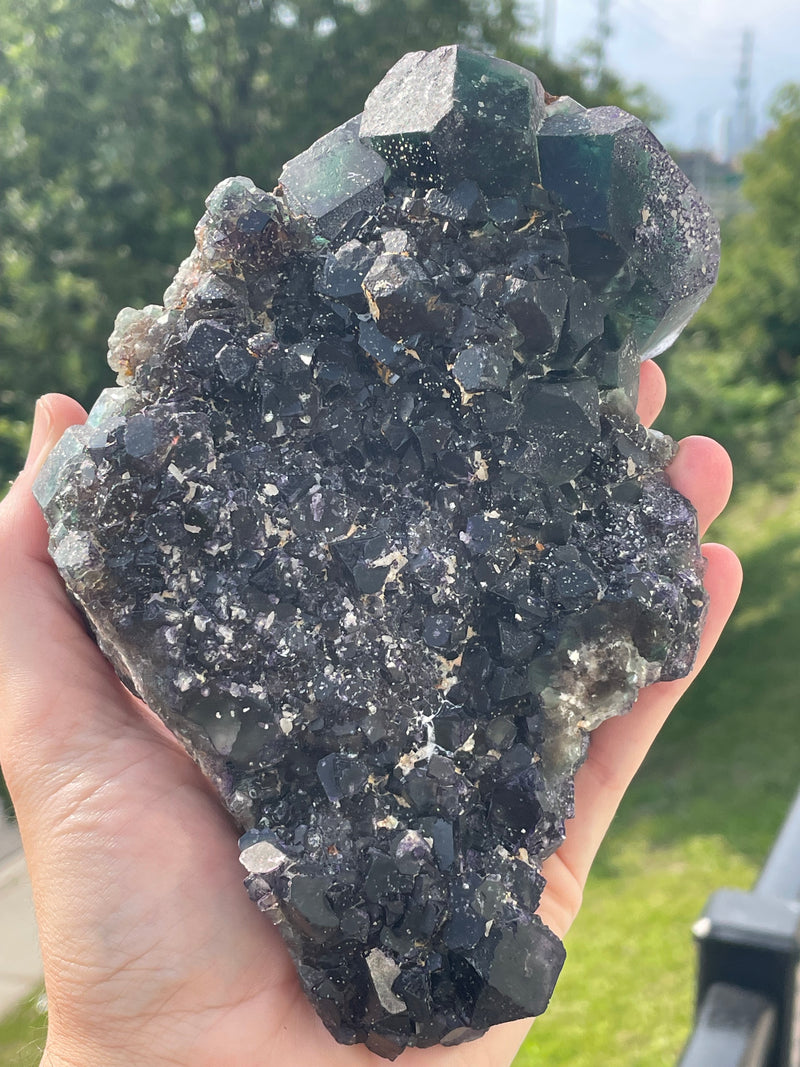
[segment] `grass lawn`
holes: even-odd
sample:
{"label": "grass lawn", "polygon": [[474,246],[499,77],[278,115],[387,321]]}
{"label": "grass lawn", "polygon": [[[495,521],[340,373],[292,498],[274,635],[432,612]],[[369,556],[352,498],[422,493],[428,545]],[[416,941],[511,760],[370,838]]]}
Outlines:
{"label": "grass lawn", "polygon": [[676,710],[628,794],[594,867],[581,913],[567,940],[568,960],[548,1014],[536,1022],[514,1067],[673,1067],[691,1026],[694,965],[690,928],[711,892],[723,886],[750,888],[800,782],[800,669],[800,491],[778,498],[756,484],[740,495],[712,535],[735,546],[744,561],[744,594],[732,623],[699,682]]}
{"label": "grass lawn", "polygon": [[46,1038],[47,1023],[46,1014],[43,1010],[43,998],[41,990],[36,990],[30,997],[23,1001],[15,1011],[0,1022],[0,1066],[5,1067],[37,1067],[40,1062]]}

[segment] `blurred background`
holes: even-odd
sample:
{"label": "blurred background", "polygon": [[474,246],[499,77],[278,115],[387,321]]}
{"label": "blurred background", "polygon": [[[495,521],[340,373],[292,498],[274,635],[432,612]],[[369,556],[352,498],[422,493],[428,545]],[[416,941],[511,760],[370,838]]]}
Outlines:
{"label": "blurred background", "polygon": [[[206,195],[221,177],[243,173],[271,189],[283,163],[327,130],[359,111],[369,90],[402,53],[461,40],[535,69],[551,94],[568,93],[586,104],[617,103],[649,121],[720,215],[725,240],[717,291],[675,348],[660,359],[670,384],[670,400],[657,425],[677,437],[697,432],[719,438],[732,454],[738,477],[732,506],[711,534],[741,554],[746,576],[742,605],[706,673],[672,718],[625,801],[590,880],[583,911],[568,940],[568,962],[549,1013],[535,1024],[516,1066],[639,1067],[674,1064],[692,1023],[693,951],[689,930],[710,892],[721,886],[750,887],[800,780],[800,317],[800,88],[796,79],[800,8],[788,0],[584,0],[0,0],[0,479],[4,487],[23,463],[34,399],[44,391],[66,391],[87,404],[112,380],[103,357],[115,314],[123,306],[156,303],[187,251]],[[0,822],[0,1064],[39,1063],[45,1024],[28,899],[8,797],[3,795],[6,823]]]}

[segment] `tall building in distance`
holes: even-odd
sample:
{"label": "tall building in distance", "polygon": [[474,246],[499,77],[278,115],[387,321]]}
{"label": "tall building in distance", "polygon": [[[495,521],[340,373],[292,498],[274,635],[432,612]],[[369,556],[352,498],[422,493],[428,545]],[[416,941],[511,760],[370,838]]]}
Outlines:
{"label": "tall building in distance", "polygon": [[733,84],[735,92],[732,107],[715,113],[706,110],[698,114],[694,149],[674,152],[676,160],[720,218],[729,217],[744,209],[745,205],[741,190],[742,176],[741,158],[754,144],[757,138],[757,119],[753,99],[753,64],[755,37],[752,29],[745,29],[742,33],[738,68]]}
{"label": "tall building in distance", "polygon": [[728,123],[726,157],[728,161],[735,161],[752,146],[756,138],[756,119],[753,104],[752,77],[754,46],[754,33],[752,29],[744,29],[742,37],[739,68],[735,81],[735,101],[733,110]]}

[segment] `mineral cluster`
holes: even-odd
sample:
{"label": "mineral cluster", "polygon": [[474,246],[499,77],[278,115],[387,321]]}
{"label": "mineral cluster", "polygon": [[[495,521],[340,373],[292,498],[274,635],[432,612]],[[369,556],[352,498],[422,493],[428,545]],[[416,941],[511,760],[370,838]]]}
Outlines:
{"label": "mineral cluster", "polygon": [[534,73],[454,45],[404,57],[368,97],[365,109],[286,165],[274,194],[238,176],[216,187],[196,231],[197,244],[158,306],[119,314],[108,355],[121,385],[103,392],[86,425],[68,430],[40,474],[35,491],[49,523],[53,558],[115,668],[184,742],[242,828],[241,851],[250,897],[279,925],[308,996],[335,1037],[393,1059],[406,1047],[468,1041],[496,1023],[543,1012],[563,963],[564,947],[538,917],[543,861],[560,845],[572,808],[572,779],[595,725],[630,708],[641,685],[686,674],[693,662],[705,606],[695,513],[664,475],[675,444],[640,425],[635,414],[639,362],[670,344],[713,285],[718,261],[718,229],[696,192],[642,122],[612,106],[588,110],[570,99],[548,97]]}

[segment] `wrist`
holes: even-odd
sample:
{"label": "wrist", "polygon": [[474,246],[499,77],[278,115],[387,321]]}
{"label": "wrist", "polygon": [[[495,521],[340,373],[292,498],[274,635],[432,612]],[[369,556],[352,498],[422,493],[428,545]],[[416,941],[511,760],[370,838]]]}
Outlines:
{"label": "wrist", "polygon": [[[127,1052],[85,1047],[78,1047],[76,1043],[65,1043],[53,1042],[48,1038],[39,1067],[141,1067],[142,1060],[138,1061]],[[154,1064],[152,1060],[148,1063]]]}

